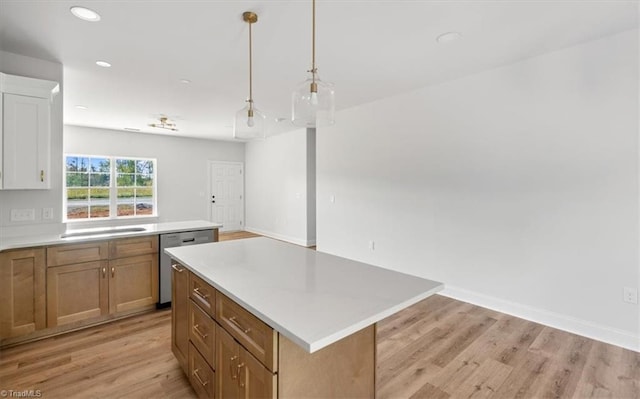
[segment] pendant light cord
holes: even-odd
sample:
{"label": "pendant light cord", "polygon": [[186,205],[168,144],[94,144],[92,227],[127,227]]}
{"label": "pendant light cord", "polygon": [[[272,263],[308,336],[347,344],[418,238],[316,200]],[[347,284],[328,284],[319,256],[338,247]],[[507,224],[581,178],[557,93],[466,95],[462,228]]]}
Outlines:
{"label": "pendant light cord", "polygon": [[316,28],[316,11],[315,0],[313,0],[312,5],[312,60],[312,72],[314,80],[315,81],[316,66],[315,53]]}
{"label": "pendant light cord", "polygon": [[249,109],[251,110],[253,109],[252,88],[252,24],[253,23],[249,22],[249,101],[248,99],[249,105]]}

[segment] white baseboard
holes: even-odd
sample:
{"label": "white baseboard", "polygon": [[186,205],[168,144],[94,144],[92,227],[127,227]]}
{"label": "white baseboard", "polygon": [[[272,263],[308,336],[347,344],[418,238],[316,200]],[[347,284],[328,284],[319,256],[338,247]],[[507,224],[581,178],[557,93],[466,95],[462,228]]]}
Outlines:
{"label": "white baseboard", "polygon": [[308,240],[302,239],[295,237],[288,236],[264,230],[251,227],[245,226],[244,230],[249,232],[284,241],[298,245],[307,247],[315,245],[315,240]]}
{"label": "white baseboard", "polygon": [[490,296],[447,285],[445,285],[445,289],[438,294],[476,305],[542,324],[551,327],[611,344],[635,351],[640,353],[640,330],[636,335],[632,332],[612,328],[565,315],[504,300]]}

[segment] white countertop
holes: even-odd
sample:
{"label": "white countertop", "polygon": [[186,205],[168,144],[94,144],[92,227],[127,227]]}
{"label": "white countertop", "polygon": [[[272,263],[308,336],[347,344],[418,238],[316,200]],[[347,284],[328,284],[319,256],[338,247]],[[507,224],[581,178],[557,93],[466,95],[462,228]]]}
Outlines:
{"label": "white countertop", "polygon": [[[3,237],[0,243],[0,252],[5,250],[40,246],[103,240],[108,239],[162,234],[185,231],[190,231],[212,229],[220,229],[222,225],[206,221],[197,220],[193,221],[170,222],[149,224],[118,226],[119,227],[101,227],[97,228],[68,230],[66,233],[91,233],[91,235],[84,235],[62,238],[60,234],[32,235],[9,237]],[[125,231],[132,228],[144,228],[144,231]]]}
{"label": "white countertop", "polygon": [[299,345],[310,354],[381,320],[439,291],[444,287],[441,283],[369,265],[268,238],[261,237],[165,249],[166,253],[252,313],[280,333]]}

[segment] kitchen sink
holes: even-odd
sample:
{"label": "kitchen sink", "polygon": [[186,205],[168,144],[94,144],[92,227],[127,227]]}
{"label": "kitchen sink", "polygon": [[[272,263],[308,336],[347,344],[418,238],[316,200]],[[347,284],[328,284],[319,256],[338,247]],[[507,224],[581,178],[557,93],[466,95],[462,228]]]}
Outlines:
{"label": "kitchen sink", "polygon": [[126,233],[141,232],[148,230],[143,227],[119,227],[121,228],[115,227],[117,228],[110,228],[98,229],[86,230],[73,232],[68,232],[60,235],[61,238],[86,237],[97,236],[108,236]]}

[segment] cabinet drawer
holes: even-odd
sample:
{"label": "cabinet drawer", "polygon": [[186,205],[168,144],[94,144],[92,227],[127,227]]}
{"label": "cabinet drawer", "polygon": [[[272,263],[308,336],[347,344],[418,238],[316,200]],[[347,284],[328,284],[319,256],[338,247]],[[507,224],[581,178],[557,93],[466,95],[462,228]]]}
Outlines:
{"label": "cabinet drawer", "polygon": [[215,302],[216,298],[215,289],[199,277],[193,273],[189,273],[189,297],[203,310],[212,317],[215,317]]}
{"label": "cabinet drawer", "polygon": [[228,332],[272,372],[277,372],[277,332],[229,298],[217,291],[216,305],[216,319],[221,326]]}
{"label": "cabinet drawer", "polygon": [[214,372],[198,351],[194,345],[190,342],[188,353],[189,351],[189,374],[188,376],[192,386],[196,392],[199,398],[214,398],[214,386],[215,376]]}
{"label": "cabinet drawer", "polygon": [[109,255],[110,259],[141,255],[147,254],[158,253],[158,241],[159,239],[157,235],[140,237],[111,240],[109,243]]}
{"label": "cabinet drawer", "polygon": [[215,370],[215,323],[212,318],[190,299],[189,304],[189,337],[192,343],[199,351],[210,366]]}
{"label": "cabinet drawer", "polygon": [[79,244],[64,245],[49,247],[47,249],[47,267],[97,261],[107,259],[108,257],[108,244],[107,240],[102,242],[94,242]]}

